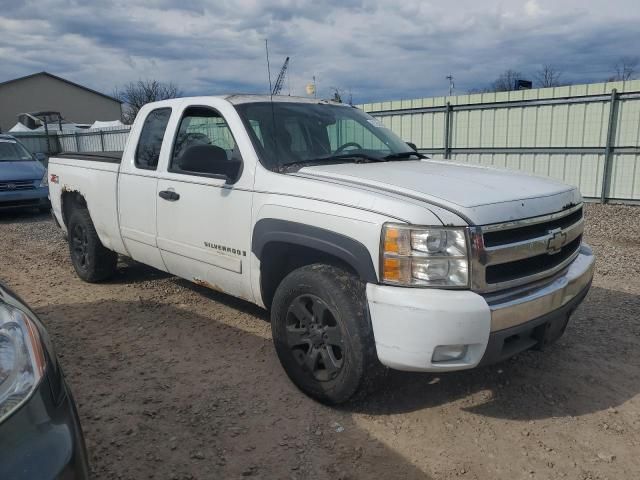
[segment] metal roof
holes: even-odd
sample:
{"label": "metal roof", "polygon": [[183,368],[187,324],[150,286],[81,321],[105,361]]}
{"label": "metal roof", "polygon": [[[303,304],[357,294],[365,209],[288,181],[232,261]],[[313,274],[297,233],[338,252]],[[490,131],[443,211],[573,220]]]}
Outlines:
{"label": "metal roof", "polygon": [[0,87],[12,83],[28,79],[34,77],[42,75],[61,81],[70,85],[74,86],[117,102],[121,104],[123,103],[121,100],[76,83],[63,78],[44,71],[36,73],[14,79],[8,80],[0,83]]}

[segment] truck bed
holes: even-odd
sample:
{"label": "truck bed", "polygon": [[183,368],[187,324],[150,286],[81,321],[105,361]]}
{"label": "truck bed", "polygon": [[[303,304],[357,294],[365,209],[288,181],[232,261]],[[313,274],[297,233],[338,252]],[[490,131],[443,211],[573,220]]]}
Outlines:
{"label": "truck bed", "polygon": [[119,170],[122,164],[123,152],[65,152],[51,157],[48,166],[50,179],[49,184],[49,194],[54,214],[61,225],[66,228],[63,212],[63,194],[71,192],[81,195],[84,199],[101,242],[108,248],[121,253],[125,251],[120,235],[118,217],[117,199]]}
{"label": "truck bed", "polygon": [[54,155],[54,157],[59,158],[93,161],[120,164],[122,160],[123,152],[121,151],[110,151],[104,152],[101,151],[97,152],[64,152]]}

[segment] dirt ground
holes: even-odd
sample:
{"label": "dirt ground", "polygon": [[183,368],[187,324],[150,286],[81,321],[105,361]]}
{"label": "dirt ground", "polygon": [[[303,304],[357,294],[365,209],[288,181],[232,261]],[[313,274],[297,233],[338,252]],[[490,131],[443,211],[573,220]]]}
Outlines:
{"label": "dirt ground", "polygon": [[319,478],[534,479],[638,479],[640,470],[640,207],[588,206],[586,236],[598,255],[598,270],[591,293],[575,315],[564,338],[544,352],[529,352],[502,364],[479,370],[443,375],[392,373],[384,387],[365,401],[338,408],[327,408],[305,397],[286,379],[272,347],[267,314],[257,307],[134,263],[121,263],[117,277],[106,284],[92,285],[81,282],[74,273],[63,238],[48,216],[29,213],[0,214],[0,277],[39,313],[51,335],[79,407],[95,479]]}

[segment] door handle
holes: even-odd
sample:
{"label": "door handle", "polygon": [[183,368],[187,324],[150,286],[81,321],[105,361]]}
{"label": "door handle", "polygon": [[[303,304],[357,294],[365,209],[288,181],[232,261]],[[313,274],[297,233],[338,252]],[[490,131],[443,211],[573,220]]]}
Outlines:
{"label": "door handle", "polygon": [[170,201],[175,201],[179,200],[180,196],[179,194],[173,191],[168,190],[164,190],[159,192],[159,196],[164,199]]}

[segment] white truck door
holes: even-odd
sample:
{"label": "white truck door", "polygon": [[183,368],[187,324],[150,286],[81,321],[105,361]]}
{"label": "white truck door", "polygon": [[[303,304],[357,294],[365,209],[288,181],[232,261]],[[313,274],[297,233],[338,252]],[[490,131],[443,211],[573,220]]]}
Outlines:
{"label": "white truck door", "polygon": [[171,107],[159,107],[154,109],[142,110],[138,113],[145,121],[136,123],[130,134],[131,139],[139,138],[137,145],[128,145],[123,156],[118,182],[118,203],[120,228],[123,241],[131,257],[138,261],[166,271],[164,263],[158,249],[156,238],[157,234],[156,224],[157,171],[160,156],[163,151],[170,148],[171,141],[164,142],[165,133],[172,111]]}
{"label": "white truck door", "polygon": [[[168,271],[196,283],[253,301],[249,272],[253,173],[246,163],[232,183],[224,175],[212,173],[211,162],[237,164],[242,160],[240,149],[229,123],[234,125],[236,133],[246,137],[246,133],[237,114],[230,105],[219,105],[220,109],[212,107],[213,99],[209,105],[197,106],[185,105],[181,114],[172,148],[166,166],[159,175],[156,198],[157,206],[157,242]],[[193,152],[206,152],[193,161]],[[227,107],[228,122],[220,111]]]}

